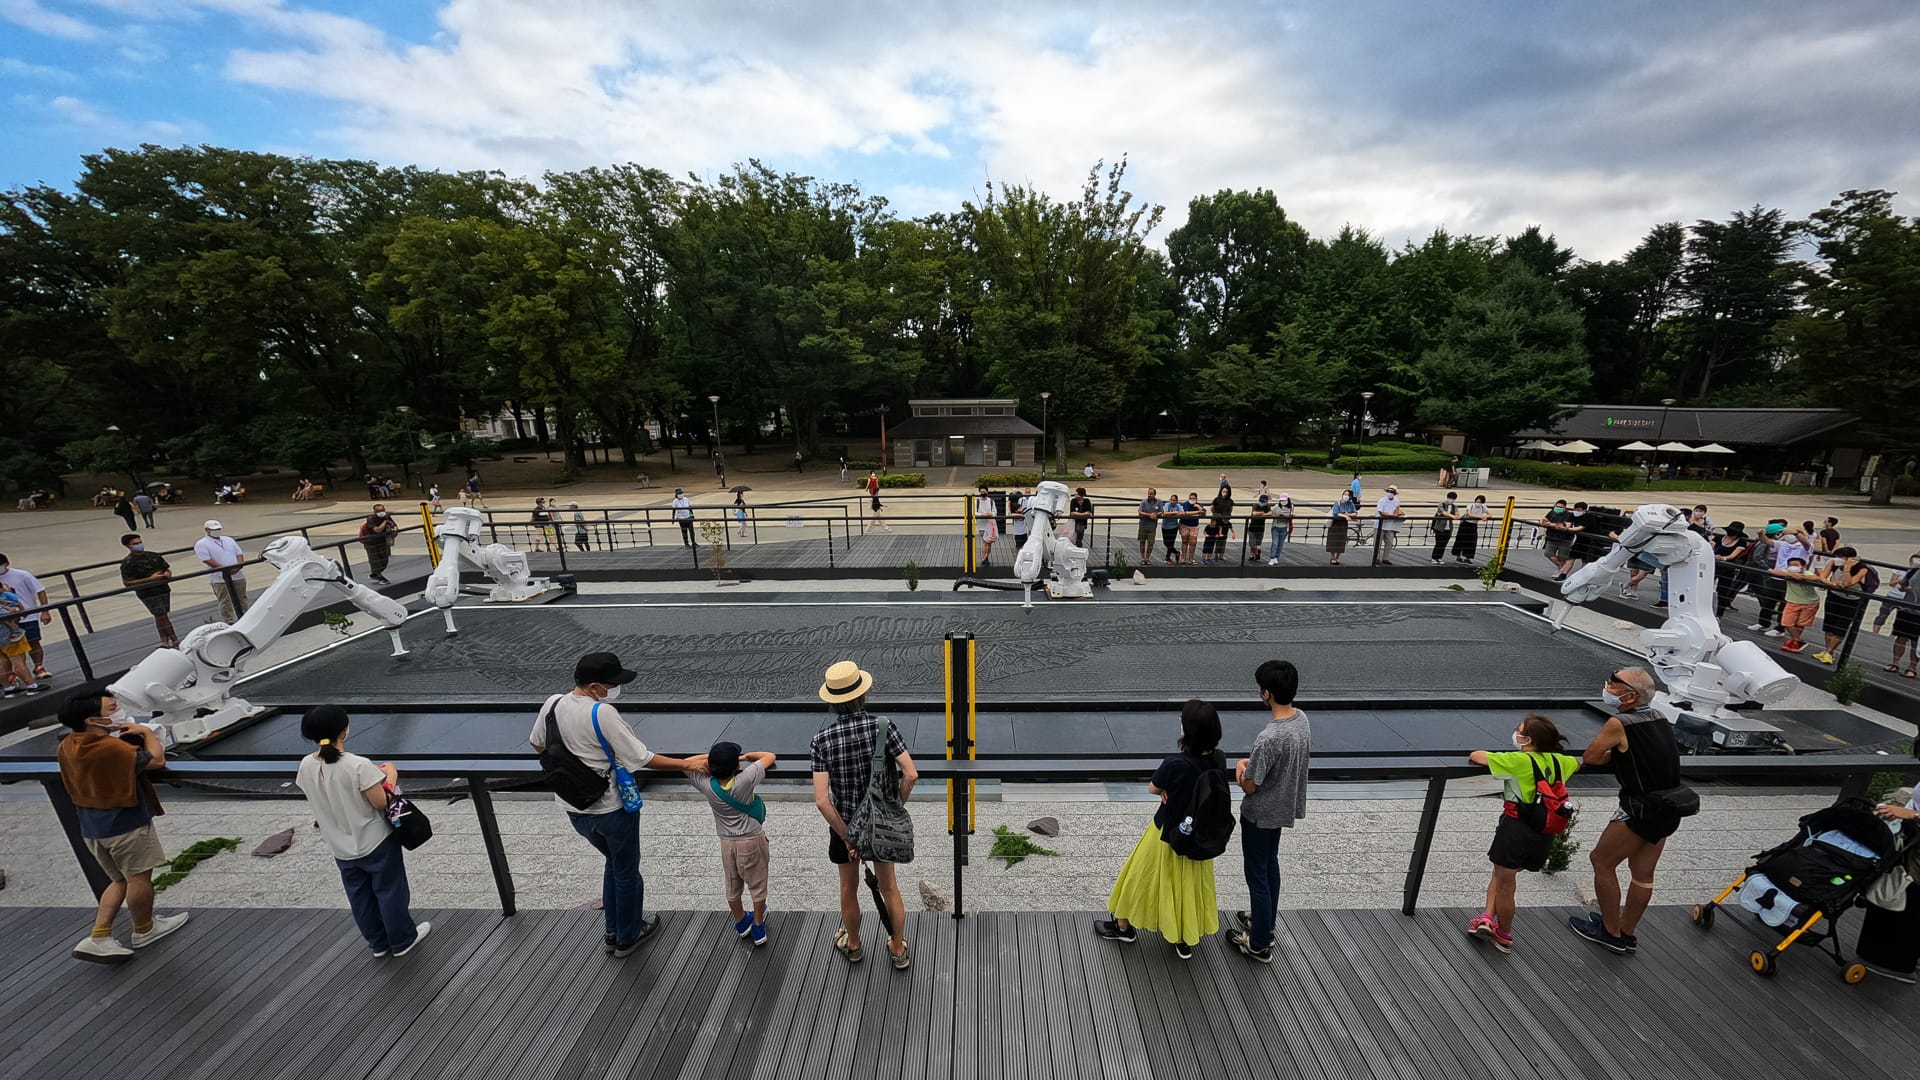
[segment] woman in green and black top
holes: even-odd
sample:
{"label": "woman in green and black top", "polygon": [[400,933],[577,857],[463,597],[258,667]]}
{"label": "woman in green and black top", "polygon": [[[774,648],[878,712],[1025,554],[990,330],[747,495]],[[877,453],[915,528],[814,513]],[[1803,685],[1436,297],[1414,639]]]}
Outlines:
{"label": "woman in green and black top", "polygon": [[1501,953],[1512,951],[1512,929],[1516,912],[1517,873],[1540,871],[1545,865],[1551,846],[1551,837],[1527,821],[1523,807],[1530,807],[1540,798],[1535,783],[1540,779],[1563,782],[1579,769],[1580,761],[1564,753],[1565,739],[1550,718],[1528,713],[1512,734],[1513,751],[1473,751],[1469,760],[1504,780],[1504,805],[1488,855],[1493,866],[1484,912],[1468,924],[1469,935],[1491,942]]}

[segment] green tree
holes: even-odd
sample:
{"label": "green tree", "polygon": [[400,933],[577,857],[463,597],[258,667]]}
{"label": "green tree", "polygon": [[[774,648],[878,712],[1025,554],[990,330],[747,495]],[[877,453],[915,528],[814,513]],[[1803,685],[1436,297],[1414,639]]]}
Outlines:
{"label": "green tree", "polygon": [[1264,348],[1269,335],[1291,318],[1304,271],[1310,240],[1304,228],[1289,219],[1273,192],[1260,188],[1250,192],[1226,190],[1190,200],[1187,222],[1167,235],[1167,254],[1173,276],[1190,307],[1189,342],[1198,355],[1208,356],[1234,344]]}
{"label": "green tree", "polygon": [[[1822,400],[1860,416],[1863,429],[1887,452],[1909,456],[1920,444],[1920,346],[1920,222],[1893,212],[1890,191],[1851,189],[1812,216],[1809,229],[1817,241],[1817,260],[1807,267],[1807,312],[1789,323],[1789,334],[1798,351],[1801,374]],[[1896,466],[1886,464],[1876,474],[1870,501],[1883,505],[1891,503]]]}
{"label": "green tree", "polygon": [[1245,345],[1231,345],[1217,353],[1197,371],[1195,401],[1224,418],[1239,435],[1241,448],[1247,448],[1250,435],[1266,445],[1285,445],[1305,421],[1318,416],[1330,407],[1337,372],[1326,364],[1316,350],[1302,342],[1299,330],[1290,324],[1274,332],[1271,346],[1258,354]]}
{"label": "green tree", "polygon": [[1794,311],[1798,289],[1797,270],[1790,257],[1802,229],[1777,209],[1754,208],[1737,212],[1726,222],[1699,220],[1685,244],[1686,257],[1682,274],[1682,310],[1676,319],[1680,348],[1680,378],[1675,396],[1704,401],[1718,387],[1768,381],[1786,357],[1774,329]]}
{"label": "green tree", "polygon": [[1454,313],[1442,327],[1437,344],[1420,359],[1419,375],[1425,394],[1418,411],[1421,421],[1457,427],[1484,446],[1526,428],[1550,427],[1566,403],[1577,401],[1588,390],[1589,380],[1579,312],[1546,281],[1517,264],[1508,266],[1494,283],[1457,299]]}

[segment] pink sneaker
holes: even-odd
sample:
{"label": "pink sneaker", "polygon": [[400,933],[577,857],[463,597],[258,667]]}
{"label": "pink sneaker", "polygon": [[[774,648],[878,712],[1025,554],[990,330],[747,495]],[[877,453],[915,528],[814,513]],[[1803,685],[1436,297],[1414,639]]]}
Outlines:
{"label": "pink sneaker", "polygon": [[1490,913],[1483,913],[1470,920],[1466,930],[1470,936],[1481,939],[1491,941],[1498,925]]}
{"label": "pink sneaker", "polygon": [[1508,954],[1512,952],[1514,941],[1512,934],[1496,924],[1492,929],[1491,941],[1494,947],[1503,954]]}

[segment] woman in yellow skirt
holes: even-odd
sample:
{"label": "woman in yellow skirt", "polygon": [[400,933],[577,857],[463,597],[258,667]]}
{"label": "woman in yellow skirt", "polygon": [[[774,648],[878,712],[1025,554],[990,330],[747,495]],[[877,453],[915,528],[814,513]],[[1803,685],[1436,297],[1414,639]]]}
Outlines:
{"label": "woman in yellow skirt", "polygon": [[1194,946],[1220,928],[1212,862],[1187,858],[1174,851],[1163,838],[1164,831],[1176,829],[1192,800],[1194,787],[1205,769],[1225,769],[1225,757],[1217,750],[1222,731],[1218,711],[1208,702],[1193,698],[1184,705],[1181,716],[1180,753],[1165,757],[1149,783],[1149,791],[1160,798],[1161,805],[1120,872],[1107,902],[1113,919],[1096,923],[1096,933],[1103,938],[1128,943],[1137,941],[1137,930],[1157,931],[1170,942],[1181,960],[1192,958]]}

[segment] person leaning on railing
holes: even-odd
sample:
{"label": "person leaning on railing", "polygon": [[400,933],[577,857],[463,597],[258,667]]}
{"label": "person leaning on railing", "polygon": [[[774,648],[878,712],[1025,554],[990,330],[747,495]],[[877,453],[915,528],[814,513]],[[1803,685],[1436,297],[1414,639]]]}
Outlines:
{"label": "person leaning on railing", "polygon": [[1850,546],[1842,546],[1832,551],[1832,560],[1815,575],[1828,587],[1822,626],[1825,648],[1812,654],[1812,658],[1821,663],[1831,665],[1835,663],[1833,651],[1839,648],[1863,613],[1865,600],[1860,590],[1864,589],[1870,570],[1869,566],[1858,558],[1857,550]]}
{"label": "person leaning on railing", "polygon": [[1916,668],[1920,666],[1920,648],[1916,647],[1920,634],[1920,604],[1916,597],[1916,586],[1920,586],[1920,551],[1910,557],[1908,570],[1888,582],[1888,594],[1874,623],[1873,630],[1878,633],[1891,613],[1893,620],[1893,659],[1884,669],[1889,672],[1900,672],[1903,652],[1909,660],[1902,675],[1910,680],[1916,678]]}

